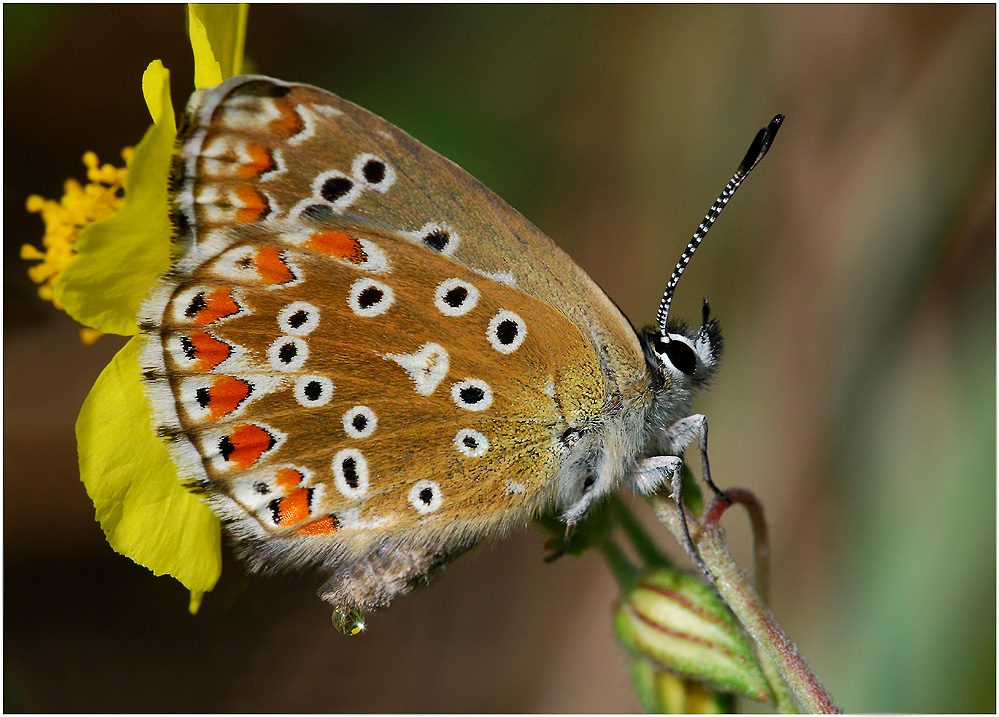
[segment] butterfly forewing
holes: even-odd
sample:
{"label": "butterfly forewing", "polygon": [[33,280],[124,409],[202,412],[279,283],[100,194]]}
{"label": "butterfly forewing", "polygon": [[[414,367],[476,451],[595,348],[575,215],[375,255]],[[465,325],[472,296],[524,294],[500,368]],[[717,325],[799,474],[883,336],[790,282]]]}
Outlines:
{"label": "butterfly forewing", "polygon": [[174,178],[176,223],[185,252],[146,302],[143,328],[149,340],[143,359],[150,399],[184,479],[202,486],[239,535],[269,544],[262,557],[271,565],[364,557],[378,546],[424,534],[440,543],[469,544],[491,529],[522,521],[552,501],[551,486],[564,450],[561,434],[598,416],[607,390],[589,327],[593,322],[576,309],[545,300],[555,280],[541,270],[517,275],[501,257],[512,250],[571,265],[562,281],[590,281],[533,227],[456,167],[381,120],[320,90],[251,78],[200,94],[192,103]]}

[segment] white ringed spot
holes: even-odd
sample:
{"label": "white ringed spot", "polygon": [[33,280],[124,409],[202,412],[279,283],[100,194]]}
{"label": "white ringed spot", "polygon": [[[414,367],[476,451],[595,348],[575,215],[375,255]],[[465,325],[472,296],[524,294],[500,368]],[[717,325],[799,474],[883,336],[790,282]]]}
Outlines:
{"label": "white ringed spot", "polygon": [[359,449],[350,448],[339,451],[334,457],[331,464],[335,479],[335,485],[342,495],[348,498],[357,498],[363,496],[368,491],[369,477],[367,461]]}
{"label": "white ringed spot", "polygon": [[427,480],[421,480],[414,484],[409,492],[408,497],[409,501],[417,511],[423,514],[434,512],[440,507],[443,501],[443,496],[440,487],[436,482]]}
{"label": "white ringed spot", "polygon": [[458,278],[451,278],[442,282],[436,287],[434,302],[439,311],[446,316],[459,316],[471,311],[477,304],[480,294],[475,286]]}
{"label": "white ringed spot", "polygon": [[522,344],[527,335],[526,324],[517,314],[507,310],[500,310],[490,322],[486,332],[486,336],[493,348],[504,354],[509,354],[517,350]]}
{"label": "white ringed spot", "polygon": [[460,429],[454,437],[454,444],[459,453],[468,457],[480,457],[485,454],[489,447],[489,442],[484,435],[479,432],[472,429]]}
{"label": "white ringed spot", "polygon": [[364,187],[384,193],[393,185],[396,179],[396,173],[392,166],[376,155],[368,153],[364,153],[355,158],[352,165],[352,174]]}
{"label": "white ringed spot", "polygon": [[284,307],[278,314],[277,322],[282,332],[294,336],[304,336],[312,332],[319,325],[320,313],[319,308],[307,302],[301,301],[295,301]]}
{"label": "white ringed spot", "polygon": [[392,289],[384,283],[368,278],[360,278],[352,284],[348,293],[347,303],[354,314],[364,317],[371,317],[379,315],[387,311],[391,306],[394,300],[394,295]]}
{"label": "white ringed spot", "polygon": [[362,186],[353,178],[338,170],[329,170],[320,174],[312,182],[313,198],[325,203],[335,212],[341,212],[355,202],[361,194]]}
{"label": "white ringed spot", "polygon": [[366,438],[372,435],[377,426],[377,418],[372,410],[366,406],[360,405],[353,407],[344,414],[342,421],[344,429],[347,435],[352,438]]}
{"label": "white ringed spot", "polygon": [[334,384],[327,377],[312,375],[298,377],[294,387],[294,393],[296,400],[301,406],[310,408],[324,406],[331,400],[334,389]]}
{"label": "white ringed spot", "polygon": [[303,339],[291,336],[281,336],[271,344],[267,351],[268,359],[271,366],[282,371],[292,371],[300,369],[306,362],[309,352],[308,345]]}
{"label": "white ringed spot", "polygon": [[403,235],[413,242],[420,244],[432,250],[448,256],[453,254],[459,244],[459,237],[448,225],[429,222],[419,230],[412,232],[403,232]]}
{"label": "white ringed spot", "polygon": [[481,411],[486,409],[492,404],[493,398],[492,390],[486,382],[479,379],[467,379],[453,385],[451,389],[452,398],[459,407],[472,411]]}

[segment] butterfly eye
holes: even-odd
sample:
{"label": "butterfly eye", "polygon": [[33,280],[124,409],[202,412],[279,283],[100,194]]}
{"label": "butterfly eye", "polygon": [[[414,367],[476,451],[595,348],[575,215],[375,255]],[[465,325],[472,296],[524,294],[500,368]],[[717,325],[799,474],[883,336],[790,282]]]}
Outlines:
{"label": "butterfly eye", "polygon": [[694,351],[687,343],[677,340],[669,340],[663,347],[662,352],[676,369],[689,376],[693,375],[697,366],[697,360]]}

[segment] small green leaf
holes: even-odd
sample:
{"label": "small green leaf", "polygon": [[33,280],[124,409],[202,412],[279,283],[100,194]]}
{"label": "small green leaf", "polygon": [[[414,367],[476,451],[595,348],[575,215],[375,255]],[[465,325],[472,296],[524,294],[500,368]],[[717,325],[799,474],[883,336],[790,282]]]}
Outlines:
{"label": "small green leaf", "polygon": [[554,552],[577,556],[582,554],[593,546],[599,544],[607,534],[611,525],[609,503],[604,501],[591,509],[583,520],[572,528],[568,535],[569,541],[568,546],[563,547],[567,532],[565,523],[556,516],[546,516],[536,520],[551,538],[548,543],[548,547]]}

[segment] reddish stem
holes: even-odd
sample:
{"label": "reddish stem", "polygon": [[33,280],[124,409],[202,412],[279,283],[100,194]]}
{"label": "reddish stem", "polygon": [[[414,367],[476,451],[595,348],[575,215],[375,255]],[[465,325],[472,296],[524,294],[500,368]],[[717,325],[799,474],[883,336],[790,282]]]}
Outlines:
{"label": "reddish stem", "polygon": [[754,557],[757,591],[764,602],[769,603],[770,549],[768,531],[762,505],[752,492],[739,488],[725,490],[724,497],[718,495],[703,513],[701,520],[702,529],[712,531],[717,530],[721,517],[728,508],[737,503],[745,507],[750,519],[754,542]]}
{"label": "reddish stem", "polygon": [[[715,587],[745,628],[773,662],[794,695],[810,713],[839,713],[838,708],[809,667],[796,647],[782,630],[754,588],[745,579],[721,538],[718,522],[729,502],[721,499],[725,506],[712,504],[705,513],[705,519],[699,526],[699,534],[695,541],[697,549],[715,577]],[[682,525],[679,514],[674,503],[655,494],[649,498],[661,520],[679,540],[683,539]],[[746,506],[753,520],[754,513],[761,519],[763,512],[752,506],[758,502],[747,491],[729,491],[729,498]],[[778,701],[779,708],[785,700]]]}

